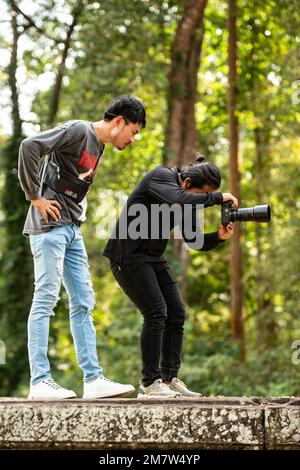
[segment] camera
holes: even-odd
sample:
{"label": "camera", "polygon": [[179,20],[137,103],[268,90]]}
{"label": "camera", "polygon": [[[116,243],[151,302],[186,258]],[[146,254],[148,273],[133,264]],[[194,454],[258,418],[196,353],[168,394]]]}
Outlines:
{"label": "camera", "polygon": [[223,203],[221,209],[221,222],[223,225],[227,225],[231,222],[246,222],[250,221],[259,222],[270,222],[271,218],[271,209],[269,205],[260,205],[249,208],[245,208],[231,209],[232,201],[228,201]]}

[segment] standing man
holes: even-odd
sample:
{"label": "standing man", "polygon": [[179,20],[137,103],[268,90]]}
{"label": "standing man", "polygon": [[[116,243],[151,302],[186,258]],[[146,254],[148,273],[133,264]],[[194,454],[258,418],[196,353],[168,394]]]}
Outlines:
{"label": "standing man", "polygon": [[[102,120],[95,122],[79,120],[69,121],[55,128],[26,139],[20,144],[18,176],[27,200],[31,202],[25,223],[23,234],[29,238],[34,261],[35,290],[28,320],[28,348],[31,377],[29,399],[53,399],[76,398],[75,393],[60,386],[52,379],[47,355],[50,317],[54,315],[53,310],[57,303],[62,281],[68,293],[69,301],[70,325],[78,363],[83,372],[84,385],[83,390],[83,398],[94,398],[113,397],[131,393],[134,389],[133,385],[116,383],[104,377],[98,361],[96,346],[96,336],[92,316],[94,305],[94,294],[88,268],[88,259],[79,225],[85,222],[87,205],[85,195],[97,172],[100,158],[108,142],[121,151],[134,142],[136,134],[146,125],[146,112],[140,101],[130,96],[121,96],[114,99],[109,105]],[[39,164],[40,158],[46,155],[45,162],[40,168]]]}

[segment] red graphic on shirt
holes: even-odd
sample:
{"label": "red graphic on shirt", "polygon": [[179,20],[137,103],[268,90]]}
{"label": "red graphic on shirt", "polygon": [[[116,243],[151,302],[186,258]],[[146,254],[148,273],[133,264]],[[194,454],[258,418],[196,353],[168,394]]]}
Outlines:
{"label": "red graphic on shirt", "polygon": [[85,168],[89,169],[94,168],[97,159],[93,156],[94,155],[89,154],[85,149],[79,162],[79,165],[83,166]]}

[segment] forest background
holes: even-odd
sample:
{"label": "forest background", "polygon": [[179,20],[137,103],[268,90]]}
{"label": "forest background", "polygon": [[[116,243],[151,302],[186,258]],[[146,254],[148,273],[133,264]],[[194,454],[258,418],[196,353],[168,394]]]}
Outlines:
{"label": "forest background", "polygon": [[[33,0],[16,1],[0,0],[0,79],[1,83],[0,176],[0,392],[1,396],[26,396],[29,382],[27,351],[27,319],[34,289],[32,257],[28,240],[21,234],[28,206],[17,178],[18,149],[22,139],[71,119],[100,120],[109,101],[119,94],[131,94],[141,98],[147,110],[147,128],[141,132],[134,146],[119,152],[108,146],[93,188],[89,193],[88,222],[82,226],[96,298],[94,317],[100,361],[108,378],[137,385],[140,378],[139,334],[142,322],[141,315],[114,281],[107,260],[101,254],[109,233],[107,223],[117,209],[120,198],[124,200],[148,170],[159,164],[180,165],[192,163],[198,151],[221,168],[223,179],[221,190],[239,195],[241,208],[269,202],[272,208],[271,224],[240,223],[233,239],[208,253],[185,250],[182,244],[169,243],[167,256],[181,283],[187,306],[183,360],[180,378],[205,395],[244,395],[259,396],[299,395],[300,347],[299,287],[300,281],[300,143],[299,134],[300,112],[300,2],[296,0],[121,0],[98,1],[70,0]],[[67,294],[63,291],[51,323],[49,354],[54,378],[62,385],[81,394],[82,374],[77,365],[69,327]],[[220,208],[214,207],[205,212],[205,231],[215,230],[220,222]]]}

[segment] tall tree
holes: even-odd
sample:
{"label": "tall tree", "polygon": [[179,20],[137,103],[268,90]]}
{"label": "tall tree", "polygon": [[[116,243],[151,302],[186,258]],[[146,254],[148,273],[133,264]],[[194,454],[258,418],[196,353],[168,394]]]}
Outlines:
{"label": "tall tree", "polygon": [[197,77],[200,62],[204,28],[204,11],[208,0],[183,0],[182,3],[183,8],[182,15],[178,23],[171,51],[171,64],[169,72],[168,97],[168,118],[166,134],[164,162],[169,165],[176,164],[180,165],[191,163],[196,156],[197,144],[195,111],[195,107],[197,100],[197,86],[198,82]]}
{"label": "tall tree", "polygon": [[[164,164],[172,166],[176,164],[180,167],[194,161],[196,156],[197,146],[197,141],[195,108],[197,100],[198,71],[200,62],[204,30],[204,12],[208,0],[185,0],[181,2],[183,7],[182,15],[178,23],[171,51],[171,64],[168,77],[168,117],[165,143]],[[186,284],[185,280],[189,259],[189,254],[182,239],[174,239],[173,244],[174,257],[182,262],[182,268],[180,284],[184,293]]]}
{"label": "tall tree", "polygon": [[[58,14],[54,10],[54,14],[49,16],[49,5],[39,5],[39,11],[37,15],[39,18],[39,24],[26,12],[18,6],[16,6],[17,11],[24,19],[29,27],[32,27],[32,39],[34,42],[41,40],[45,42],[50,40],[53,45],[54,53],[56,56],[55,65],[56,67],[54,84],[51,88],[51,92],[48,97],[49,102],[48,107],[49,108],[47,117],[40,121],[42,125],[46,121],[47,127],[53,126],[56,121],[63,84],[63,80],[66,70],[66,62],[71,49],[73,37],[86,3],[84,0],[78,0],[74,3],[66,4],[66,12],[69,7],[71,20],[68,24],[65,24],[57,18]],[[27,59],[29,68],[32,64],[31,60],[38,61],[34,54],[30,54],[30,58]]]}
{"label": "tall tree", "polygon": [[[5,370],[1,370],[2,379],[6,393],[9,394],[16,390],[24,375],[28,371],[27,356],[27,319],[32,297],[32,264],[28,242],[22,235],[22,230],[29,204],[26,202],[17,177],[18,151],[20,144],[24,137],[22,130],[22,120],[20,114],[19,104],[20,100],[17,79],[19,44],[20,37],[31,30],[45,38],[47,37],[47,27],[40,27],[32,17],[22,10],[15,0],[8,1],[11,15],[11,22],[12,40],[10,52],[10,60],[7,72],[7,83],[10,91],[11,101],[12,134],[7,143],[4,154],[5,181],[3,191],[2,201],[5,218],[5,247],[1,262],[2,270],[6,277],[1,298],[1,310],[4,314],[2,320],[4,332],[7,348],[7,366]],[[83,0],[78,0],[72,11],[72,20],[67,30],[65,40],[50,37],[57,44],[62,43],[63,47],[49,106],[49,124],[53,124],[57,114],[65,64],[71,44],[71,38],[84,4]]]}
{"label": "tall tree", "polygon": [[[228,98],[229,138],[229,158],[230,188],[231,192],[241,201],[240,177],[239,160],[239,124],[237,114],[238,85],[237,64],[237,0],[228,0],[228,29],[229,33],[228,54],[229,77]],[[235,231],[230,243],[231,251],[230,259],[231,277],[231,315],[232,335],[238,341],[239,347],[239,355],[242,362],[245,358],[244,331],[243,312],[243,295],[244,291],[243,278],[243,260],[241,240],[242,233],[241,224],[236,224]]]}
{"label": "tall tree", "polygon": [[[295,61],[297,54],[295,49],[299,18],[297,10],[292,8],[289,2],[281,2],[279,6],[274,0],[263,2],[257,0],[243,2],[243,24],[247,26],[241,32],[240,43],[248,44],[248,48],[242,48],[241,78],[243,90],[243,105],[244,109],[251,112],[251,120],[250,125],[253,130],[254,154],[254,172],[255,180],[256,204],[263,204],[271,199],[272,191],[273,168],[272,153],[283,136],[287,137],[295,132],[296,119],[292,118],[293,113],[290,82],[297,79],[297,75],[290,76],[290,72],[295,73]],[[277,341],[278,331],[277,325],[278,317],[274,302],[277,286],[269,275],[265,260],[270,256],[272,248],[275,244],[277,227],[273,222],[265,228],[259,224],[255,224],[256,270],[256,287],[255,292],[256,308],[255,315],[256,337],[256,350],[259,355],[264,350],[274,349]],[[287,12],[290,8],[294,14],[287,20]],[[276,15],[271,14],[276,7]],[[251,74],[247,73],[251,64]]]}
{"label": "tall tree", "polygon": [[18,46],[21,35],[30,27],[29,23],[24,24],[18,22],[19,14],[15,0],[9,0],[11,19],[12,42],[10,52],[10,60],[7,72],[11,102],[12,134],[8,141],[4,154],[4,183],[2,203],[5,220],[5,244],[4,251],[1,261],[1,270],[5,278],[5,283],[0,297],[1,309],[5,326],[3,337],[6,343],[7,355],[7,363],[5,368],[0,370],[0,377],[3,384],[3,392],[9,394],[16,389],[23,377],[25,371],[27,371],[27,340],[26,323],[32,295],[32,265],[27,243],[22,234],[23,225],[28,207],[26,202],[17,177],[18,153],[19,146],[23,138],[22,129],[22,121],[19,108],[19,94],[16,76],[18,65]]}
{"label": "tall tree", "polygon": [[55,123],[59,105],[59,101],[61,92],[64,73],[65,72],[66,62],[71,45],[72,36],[74,32],[75,28],[78,23],[81,14],[84,7],[84,0],[78,0],[73,9],[71,14],[72,16],[72,20],[66,32],[66,36],[64,41],[59,64],[58,67],[55,81],[50,99],[49,115],[48,122],[49,126],[53,126]]}

